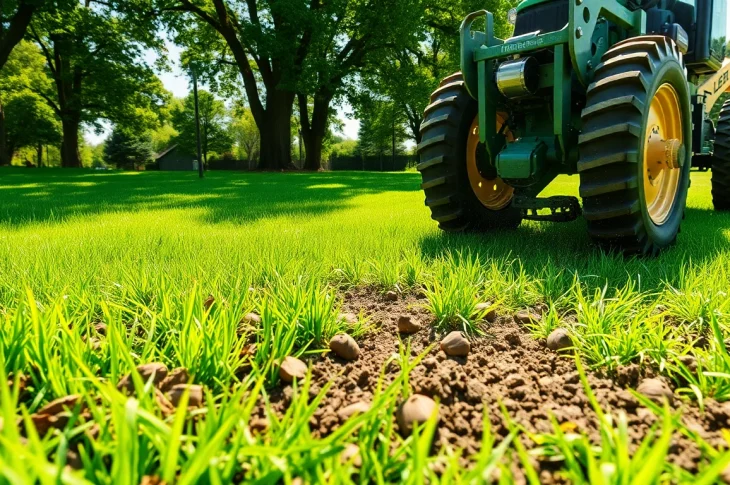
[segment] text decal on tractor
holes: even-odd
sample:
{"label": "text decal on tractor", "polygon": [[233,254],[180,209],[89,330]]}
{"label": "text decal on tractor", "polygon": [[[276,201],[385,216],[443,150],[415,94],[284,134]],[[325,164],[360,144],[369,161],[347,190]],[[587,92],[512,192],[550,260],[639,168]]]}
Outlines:
{"label": "text decal on tractor", "polygon": [[[482,10],[469,15],[461,26],[461,72],[446,78],[433,94],[422,125],[422,141],[418,146],[426,203],[443,230],[485,230],[516,227],[524,220],[570,221],[583,214],[591,237],[603,247],[618,249],[628,254],[655,254],[675,242],[684,215],[691,168],[713,171],[713,198],[716,210],[730,210],[730,105],[724,107],[716,129],[709,117],[710,109],[729,86],[730,61],[726,60],[727,0],[524,0],[510,15],[515,27],[514,36],[505,40],[495,38],[493,14]],[[577,198],[565,196],[538,198],[539,193],[559,174],[579,174],[582,205]],[[485,31],[473,30],[476,20],[485,19]]]}

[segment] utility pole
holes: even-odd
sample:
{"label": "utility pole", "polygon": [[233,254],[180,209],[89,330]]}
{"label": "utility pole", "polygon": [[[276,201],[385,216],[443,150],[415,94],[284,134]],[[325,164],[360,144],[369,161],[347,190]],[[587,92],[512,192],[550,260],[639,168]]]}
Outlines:
{"label": "utility pole", "polygon": [[195,64],[191,64],[191,68],[193,81],[194,101],[197,144],[197,152],[199,176],[200,178],[204,178],[204,170],[202,156],[201,142],[198,95],[197,76]]}

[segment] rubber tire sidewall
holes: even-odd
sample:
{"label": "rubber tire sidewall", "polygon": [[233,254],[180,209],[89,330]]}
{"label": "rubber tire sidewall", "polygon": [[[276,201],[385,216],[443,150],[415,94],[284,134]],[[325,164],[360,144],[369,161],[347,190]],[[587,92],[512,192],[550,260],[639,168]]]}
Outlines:
{"label": "rubber tire sidewall", "polygon": [[639,186],[639,201],[643,223],[649,240],[658,247],[666,247],[673,244],[684,216],[689,185],[691,162],[691,144],[692,124],[689,100],[690,96],[684,69],[676,59],[672,58],[667,62],[663,64],[652,80],[652,84],[649,89],[647,99],[650,103],[661,85],[668,83],[676,90],[683,119],[683,141],[685,149],[685,161],[679,178],[676,197],[669,216],[663,225],[656,225],[649,215],[644,190],[644,147],[646,140],[645,131],[647,126],[650,109],[648,104],[643,115],[642,134],[639,149],[640,158],[637,163]]}
{"label": "rubber tire sidewall", "polygon": [[469,178],[467,166],[467,140],[469,136],[470,130],[475,118],[478,114],[478,103],[465,92],[464,93],[469,99],[459,121],[457,136],[458,155],[458,181],[460,192],[463,196],[466,210],[474,211],[478,214],[481,221],[471,225],[468,229],[480,230],[486,227],[491,228],[497,227],[506,229],[518,227],[522,221],[521,211],[512,207],[511,202],[505,208],[498,210],[489,209],[483,205],[474,192]]}

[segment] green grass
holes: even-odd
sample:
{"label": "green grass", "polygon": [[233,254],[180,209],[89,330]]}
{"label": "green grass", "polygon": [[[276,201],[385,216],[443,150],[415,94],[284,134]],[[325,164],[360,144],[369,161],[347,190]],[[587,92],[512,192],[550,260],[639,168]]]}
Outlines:
{"label": "green grass", "polygon": [[[494,301],[502,314],[539,303],[547,303],[547,315],[532,325],[535,336],[543,338],[559,325],[570,329],[578,355],[588,367],[611,371],[624,364],[641,362],[684,384],[688,400],[730,399],[730,358],[724,343],[730,327],[730,215],[712,211],[708,174],[694,174],[687,216],[676,246],[655,259],[628,259],[593,248],[582,220],[562,225],[527,223],[515,231],[481,235],[444,235],[431,222],[415,173],[209,173],[203,181],[193,173],[130,173],[2,168],[0,174],[0,412],[4,423],[0,436],[0,471],[14,464],[16,482],[56,482],[68,446],[89,424],[70,423],[63,433],[22,443],[15,417],[32,413],[54,398],[79,392],[104,426],[98,439],[83,439],[84,472],[63,475],[66,482],[137,483],[145,473],[185,482],[225,483],[235,476],[258,483],[289,482],[294,478],[349,484],[353,468],[338,457],[348,443],[359,444],[362,461],[359,479],[376,482],[437,480],[436,467],[444,480],[477,482],[498,469],[508,484],[511,471],[503,462],[510,457],[529,464],[520,440],[529,439],[542,446],[532,453],[561,454],[575,482],[596,482],[599,471],[608,483],[652,482],[670,476],[683,482],[682,473],[662,464],[667,434],[680,427],[675,416],[656,410],[664,425],[646,441],[639,460],[627,461],[624,423],[600,414],[603,446],[591,448],[584,437],[568,436],[558,428],[547,436],[528,436],[516,425],[508,440],[498,440],[485,428],[483,447],[472,468],[462,468],[458,450],[431,450],[435,423],[428,423],[415,435],[403,440],[391,429],[394,408],[409,392],[410,351],[404,348],[397,362],[403,370],[402,379],[382,388],[371,411],[347,423],[347,428],[324,440],[312,439],[307,425],[325,388],[311,393],[304,382],[286,416],[276,418],[264,436],[252,434],[247,419],[254,404],[277,378],[276,366],[283,357],[320,351],[337,332],[363,335],[370,322],[351,325],[339,319],[341,290],[366,285],[381,291],[425,291],[438,330],[482,331],[483,322],[474,309],[477,302]],[[142,382],[134,405],[110,385],[139,364],[156,361],[189,368],[212,402],[192,424],[182,410],[165,420],[156,410],[153,390]],[[576,178],[563,177],[548,188],[554,194],[577,194]],[[29,377],[33,395],[18,396],[18,386],[7,386],[6,374],[18,381],[20,374]],[[728,459],[720,451],[709,448],[705,478]],[[263,317],[261,328],[241,327],[241,317],[254,310]],[[698,371],[690,371],[679,359],[688,353],[697,358]],[[100,322],[107,324],[107,336],[101,339],[94,327]],[[216,299],[208,308],[203,302],[210,294]],[[638,464],[653,463],[646,472]]]}

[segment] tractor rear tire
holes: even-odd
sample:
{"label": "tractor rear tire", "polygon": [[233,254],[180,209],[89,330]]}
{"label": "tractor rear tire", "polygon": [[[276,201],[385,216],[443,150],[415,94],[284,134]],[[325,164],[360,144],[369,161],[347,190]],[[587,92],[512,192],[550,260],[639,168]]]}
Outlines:
{"label": "tractor rear tire", "polygon": [[682,57],[674,41],[662,36],[640,36],[617,43],[605,54],[587,91],[586,107],[582,113],[582,133],[579,138],[580,158],[578,169],[580,176],[580,193],[590,236],[601,246],[631,254],[654,255],[675,242],[685,211],[691,164],[691,137],[692,129],[689,94]]}
{"label": "tractor rear tire", "polygon": [[[425,203],[430,208],[432,217],[442,230],[455,232],[472,230],[479,231],[501,228],[516,228],[522,221],[521,211],[510,206],[512,189],[494,175],[490,178],[477,172],[476,176],[489,183],[489,188],[503,187],[508,193],[503,193],[491,209],[486,206],[490,201],[482,203],[474,191],[467,166],[467,146],[470,136],[474,136],[474,125],[478,109],[476,101],[467,93],[461,73],[457,73],[444,79],[439,88],[431,95],[431,104],[426,108],[421,129],[422,138],[417,150],[421,158],[418,169],[422,176],[422,188],[426,195]],[[483,150],[483,146],[472,143],[476,151]],[[476,168],[472,167],[472,175]]]}
{"label": "tractor rear tire", "polygon": [[715,210],[720,211],[726,211],[730,210],[730,99],[724,103],[720,112],[719,119],[716,128],[712,166],[712,197]]}

